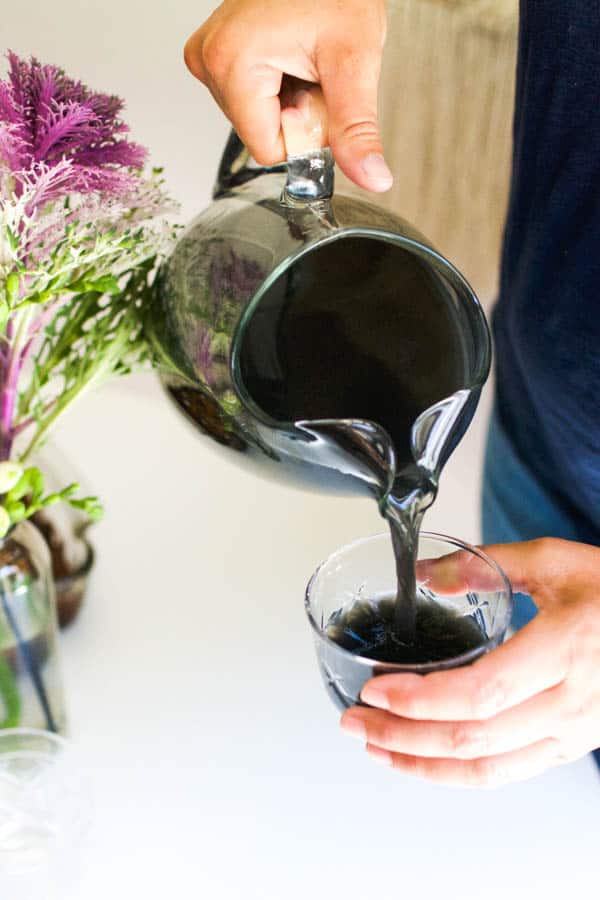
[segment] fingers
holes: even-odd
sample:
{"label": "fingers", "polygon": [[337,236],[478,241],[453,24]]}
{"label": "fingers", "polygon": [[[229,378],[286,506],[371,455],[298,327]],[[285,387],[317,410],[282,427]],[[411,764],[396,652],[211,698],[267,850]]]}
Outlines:
{"label": "fingers", "polygon": [[531,594],[539,607],[559,604],[564,600],[565,592],[572,596],[581,590],[586,591],[589,587],[590,582],[596,579],[600,564],[600,552],[597,547],[577,542],[554,538],[543,538],[522,543],[490,545],[481,549],[501,566],[516,590]]}
{"label": "fingers", "polygon": [[504,587],[500,573],[481,555],[470,550],[461,550],[438,558],[418,560],[415,567],[417,580],[422,585],[439,594],[447,596],[465,594],[470,591],[477,591],[482,592],[499,590]]}
{"label": "fingers", "polygon": [[218,32],[213,36],[206,25],[192,35],[185,45],[184,56],[186,64],[192,73],[207,86],[215,99],[234,126],[239,136],[257,162],[263,165],[271,165],[282,161],[286,156],[281,132],[279,92],[283,73],[275,67],[262,63],[245,53],[231,53],[231,46],[237,44],[233,34],[228,41],[227,33]]}
{"label": "fingers", "polygon": [[394,181],[385,161],[377,121],[377,95],[381,58],[381,46],[345,48],[339,45],[328,45],[317,57],[317,66],[329,117],[329,141],[335,160],[346,175],[361,187],[377,192],[387,191]]}
{"label": "fingers", "polygon": [[330,141],[333,154],[343,171],[360,186],[376,191],[385,191],[392,185],[392,178],[383,157],[377,124],[377,90],[386,23],[385,2],[374,0],[367,4],[358,0],[307,0],[291,6],[276,0],[225,0],[187,42],[184,54],[187,66],[209,89],[257,161],[265,166],[279,162],[285,157],[280,125],[281,107],[278,97],[283,73],[322,84],[330,125]]}
{"label": "fingers", "polygon": [[240,64],[232,70],[228,83],[227,98],[223,100],[223,108],[232,122],[239,136],[257,162],[262,165],[273,165],[285,159],[286,154],[281,129],[281,111],[279,93],[283,73],[267,66],[248,71]]}
{"label": "fingers", "polygon": [[452,786],[478,788],[499,786],[513,782],[530,778],[553,766],[561,764],[567,761],[562,755],[556,741],[551,739],[546,739],[513,752],[469,760],[464,760],[449,758],[428,758],[390,752],[375,746],[367,745],[367,751],[376,760],[405,773]]}
{"label": "fingers", "polygon": [[[560,539],[545,538],[525,542],[490,545],[478,548],[499,565],[511,583],[513,590],[531,594],[539,607],[547,606],[553,602],[566,583],[574,587],[579,582],[589,580],[590,575],[597,571],[600,560],[599,548]],[[499,576],[482,557],[469,551],[459,551],[436,559],[421,560],[417,563],[416,572],[418,580],[434,591],[448,595],[463,593],[469,590],[498,590]]]}
{"label": "fingers", "polygon": [[281,123],[287,157],[305,154],[312,151],[321,149],[327,145],[327,118],[324,100],[321,90],[318,86],[296,81],[301,88],[286,90],[286,79],[280,93],[281,113]]}
{"label": "fingers", "polygon": [[513,751],[556,735],[551,734],[551,723],[559,722],[563,715],[563,691],[560,685],[488,720],[445,722],[413,720],[399,717],[385,711],[363,707],[353,707],[345,712],[340,722],[344,730],[373,746],[389,751],[406,755],[433,758],[477,759],[484,756],[492,756]]}
{"label": "fingers", "polygon": [[422,675],[412,674],[382,675],[368,681],[362,689],[361,699],[367,704],[409,719],[444,721],[485,720],[540,693],[561,683],[566,677],[570,662],[570,638],[562,632],[560,617],[552,617],[541,611],[535,619],[507,642],[469,666]]}

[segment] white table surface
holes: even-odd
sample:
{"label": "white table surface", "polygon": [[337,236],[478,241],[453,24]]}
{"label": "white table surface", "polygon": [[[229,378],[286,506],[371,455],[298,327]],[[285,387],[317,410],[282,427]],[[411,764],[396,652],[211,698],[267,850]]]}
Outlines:
{"label": "white table surface", "polygon": [[61,442],[88,470],[109,511],[93,536],[99,554],[91,591],[82,616],[61,638],[72,737],[92,778],[95,806],[81,884],[72,896],[86,900],[120,897],[270,900],[305,898],[486,898],[567,897],[573,900],[598,896],[599,780],[593,763],[588,758],[525,783],[487,792],[450,789],[410,779],[372,763],[358,743],[339,732],[337,714],[321,687],[302,603],[305,581],[320,559],[342,542],[380,527],[369,503],[307,495],[254,479],[214,456],[179,418],[150,376],[111,386],[88,399],[66,423]]}

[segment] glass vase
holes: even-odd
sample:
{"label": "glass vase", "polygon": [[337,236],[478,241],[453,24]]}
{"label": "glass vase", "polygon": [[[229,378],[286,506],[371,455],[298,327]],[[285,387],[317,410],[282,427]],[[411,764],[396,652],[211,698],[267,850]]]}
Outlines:
{"label": "glass vase", "polygon": [[[88,530],[91,524],[89,516],[81,510],[72,507],[65,502],[41,509],[33,518],[33,522],[42,534],[49,548],[55,591],[58,622],[61,628],[67,626],[77,617],[87,592],[90,572],[93,566],[95,554],[88,537]],[[58,492],[71,482],[76,481],[81,485],[80,495],[90,495],[94,492],[87,483],[87,479],[60,446],[51,441],[32,456],[32,463],[38,466],[44,475],[47,492]]]}
{"label": "glass vase", "polygon": [[57,649],[57,621],[54,586],[48,547],[36,527],[27,520],[15,526],[0,542],[0,728],[29,727],[57,733],[64,730],[65,720],[64,704]]}

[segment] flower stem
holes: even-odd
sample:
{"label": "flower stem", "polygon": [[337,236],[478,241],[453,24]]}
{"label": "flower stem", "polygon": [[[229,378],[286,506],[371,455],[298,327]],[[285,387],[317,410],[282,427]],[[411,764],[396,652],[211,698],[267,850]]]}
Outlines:
{"label": "flower stem", "polygon": [[1,442],[0,459],[5,460],[10,458],[14,436],[13,423],[19,376],[24,361],[23,346],[26,342],[29,323],[32,313],[31,308],[27,307],[15,315],[16,325],[14,336],[8,357],[6,373],[0,401],[0,432]]}
{"label": "flower stem", "polygon": [[75,398],[80,391],[80,387],[78,386],[68,391],[64,392],[56,402],[51,412],[40,422],[27,447],[19,456],[20,463],[24,463],[39,447],[54,422],[61,414],[64,410]]}

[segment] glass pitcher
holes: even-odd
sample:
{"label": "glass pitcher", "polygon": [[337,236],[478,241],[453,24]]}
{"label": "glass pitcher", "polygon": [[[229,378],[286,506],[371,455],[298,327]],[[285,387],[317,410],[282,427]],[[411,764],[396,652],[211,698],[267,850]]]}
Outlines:
{"label": "glass pitcher", "polygon": [[[156,296],[147,313],[147,329],[162,381],[170,397],[198,432],[232,459],[269,476],[334,493],[374,492],[380,495],[411,469],[427,475],[433,497],[440,469],[470,423],[490,367],[491,343],[485,316],[475,294],[461,274],[408,223],[369,202],[334,194],[334,165],[330,150],[318,141],[300,152],[289,153],[285,164],[265,168],[255,163],[235,133],[231,133],[222,158],[211,204],[186,228],[158,277]],[[335,441],[329,426],[336,423]]]}

